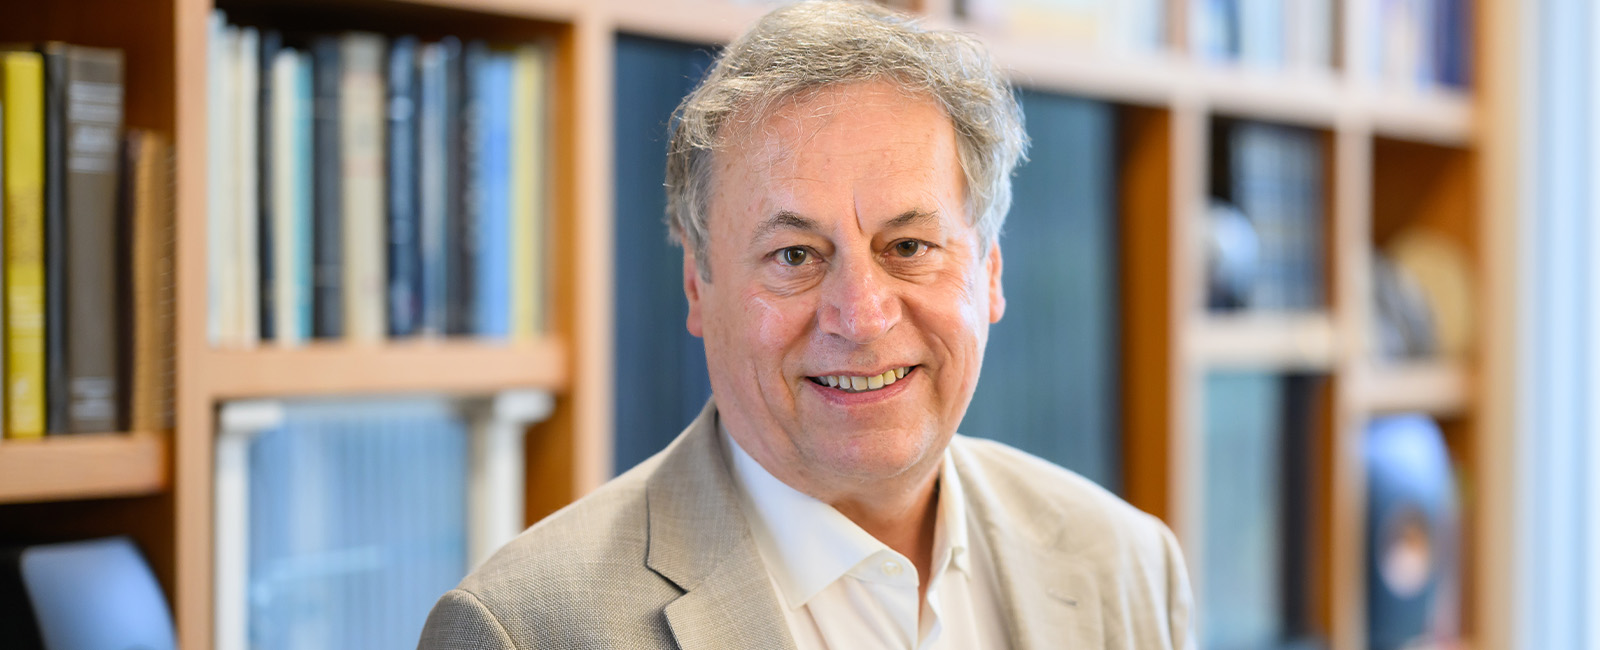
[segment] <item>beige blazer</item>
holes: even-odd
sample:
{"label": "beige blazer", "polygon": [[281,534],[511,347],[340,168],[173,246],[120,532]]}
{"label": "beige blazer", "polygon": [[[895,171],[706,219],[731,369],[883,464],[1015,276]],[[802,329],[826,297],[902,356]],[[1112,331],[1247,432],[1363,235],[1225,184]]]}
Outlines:
{"label": "beige blazer", "polygon": [[[440,599],[429,616],[419,644],[421,650],[496,649],[680,648],[685,650],[794,648],[773,587],[748,529],[715,425],[715,405],[711,405],[665,450],[581,500],[531,527]],[[1160,521],[1137,510],[1082,477],[1040,459],[995,442],[956,436],[950,446],[981,534],[987,534],[1008,615],[1010,646],[1021,649],[1193,649],[1192,597],[1184,562],[1173,536]]]}

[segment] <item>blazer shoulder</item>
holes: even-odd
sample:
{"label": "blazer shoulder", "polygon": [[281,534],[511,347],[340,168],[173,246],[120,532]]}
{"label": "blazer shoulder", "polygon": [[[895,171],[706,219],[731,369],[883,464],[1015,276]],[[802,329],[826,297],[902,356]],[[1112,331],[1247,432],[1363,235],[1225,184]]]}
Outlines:
{"label": "blazer shoulder", "polygon": [[1171,532],[1160,519],[1138,509],[1108,490],[1083,476],[1043,459],[999,442],[962,436],[953,445],[959,457],[966,456],[962,482],[977,484],[980,491],[991,495],[995,507],[1006,511],[1014,522],[1038,521],[1042,513],[1053,513],[1053,521],[1070,523],[1066,539],[1079,542],[1071,545],[1087,552],[1109,552],[1113,555],[1133,555],[1122,559],[1143,563],[1163,564],[1169,560]]}

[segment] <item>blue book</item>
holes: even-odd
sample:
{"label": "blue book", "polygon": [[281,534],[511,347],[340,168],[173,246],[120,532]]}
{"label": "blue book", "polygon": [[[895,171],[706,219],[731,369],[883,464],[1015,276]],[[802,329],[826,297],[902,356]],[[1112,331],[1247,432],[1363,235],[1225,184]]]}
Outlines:
{"label": "blue book", "polygon": [[457,129],[451,87],[459,65],[460,47],[457,39],[447,38],[440,42],[424,46],[419,57],[422,108],[419,117],[420,244],[422,281],[421,294],[421,330],[424,335],[439,336],[448,333],[451,287],[449,253],[455,246],[453,239],[454,230],[451,226],[453,189],[458,174],[452,142],[452,131]]}
{"label": "blue book", "polygon": [[1115,109],[1108,104],[1044,92],[1024,91],[1019,94],[1033,145],[1030,158],[1014,175],[1012,207],[1000,240],[1008,308],[1002,321],[992,326],[981,378],[960,429],[964,434],[997,439],[1073,470],[1115,492],[1121,485],[1119,333],[1120,327],[1116,140]]}
{"label": "blue book", "polygon": [[480,170],[477,261],[476,270],[476,335],[489,338],[508,338],[510,334],[510,235],[511,201],[510,172],[511,109],[514,60],[510,53],[490,52],[479,69],[477,82],[479,121],[479,166]]}
{"label": "blue book", "polygon": [[285,279],[296,287],[294,292],[295,304],[280,306],[291,311],[299,339],[311,335],[313,324],[313,232],[315,166],[313,162],[314,150],[314,119],[313,70],[309,56],[302,55],[297,58],[293,91],[292,140],[294,162],[290,167],[292,175],[290,200],[292,205],[293,259],[291,267],[285,270]]}
{"label": "blue book", "polygon": [[390,337],[405,337],[417,334],[421,326],[422,263],[420,241],[420,196],[418,172],[418,115],[421,103],[417,73],[417,39],[411,35],[393,39],[388,55],[387,76],[387,200],[388,220],[387,306]]}
{"label": "blue book", "polygon": [[1284,386],[1280,378],[1272,374],[1245,372],[1211,373],[1204,382],[1203,479],[1202,566],[1206,579],[1198,597],[1202,648],[1268,648],[1284,639],[1282,611],[1284,560],[1283,482],[1278,474],[1284,446],[1283,424]]}
{"label": "blue book", "polygon": [[702,341],[681,327],[688,314],[682,287],[682,250],[670,244],[663,217],[666,208],[665,175],[668,118],[711,61],[705,47],[619,34],[615,53],[614,184],[615,235],[614,239],[615,323],[615,418],[614,465],[619,474],[664,448],[702,408],[711,394]]}

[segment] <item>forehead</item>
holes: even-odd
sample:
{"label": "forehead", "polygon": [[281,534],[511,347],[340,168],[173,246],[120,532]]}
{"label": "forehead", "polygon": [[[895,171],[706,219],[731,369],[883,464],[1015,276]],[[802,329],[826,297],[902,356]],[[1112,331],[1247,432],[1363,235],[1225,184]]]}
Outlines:
{"label": "forehead", "polygon": [[892,218],[914,203],[940,203],[918,207],[957,212],[964,189],[954,127],[940,106],[926,96],[910,93],[888,82],[866,82],[831,87],[778,103],[761,117],[732,125],[714,159],[712,213],[760,216],[787,209],[814,217],[848,209],[864,219],[874,216]]}

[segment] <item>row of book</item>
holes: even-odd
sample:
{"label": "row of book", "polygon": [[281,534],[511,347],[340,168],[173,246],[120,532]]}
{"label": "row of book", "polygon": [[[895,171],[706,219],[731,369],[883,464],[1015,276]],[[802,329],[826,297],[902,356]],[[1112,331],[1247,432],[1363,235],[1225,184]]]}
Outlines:
{"label": "row of book", "polygon": [[1195,0],[1189,26],[1190,38],[1197,56],[1212,62],[1236,62],[1247,66],[1266,69],[1311,70],[1329,70],[1333,64],[1335,15],[1333,0],[1302,0],[1295,2],[1252,2],[1244,0]]}
{"label": "row of book", "polygon": [[1066,43],[1089,50],[1123,54],[1146,54],[1166,50],[1167,4],[1164,0],[958,0],[956,8],[958,15],[972,25],[981,29],[1003,31],[1008,38],[1039,39],[1057,43]]}
{"label": "row of book", "polygon": [[1364,13],[1370,22],[1360,33],[1369,59],[1363,63],[1368,75],[1388,88],[1403,89],[1448,87],[1462,89],[1470,86],[1471,60],[1470,41],[1472,30],[1468,0],[1362,0]]}
{"label": "row of book", "polygon": [[123,128],[124,63],[121,51],[53,43],[0,47],[0,214],[3,223],[3,299],[0,303],[3,351],[3,427],[6,438],[34,438],[49,434],[163,429],[171,427],[173,279],[172,165],[170,144],[158,134]]}
{"label": "row of book", "polygon": [[1207,221],[1208,307],[1220,311],[1239,309],[1282,311],[1316,310],[1326,307],[1325,270],[1326,200],[1324,174],[1326,156],[1324,142],[1316,132],[1295,127],[1251,122],[1222,122],[1217,130],[1212,189],[1215,200]]}
{"label": "row of book", "polygon": [[360,33],[295,35],[231,24],[217,11],[210,30],[208,243],[210,271],[208,333],[213,345],[245,348],[266,341],[289,346],[313,339],[369,341],[418,336],[531,337],[543,329],[545,316],[549,67],[547,48],[534,43],[506,49],[450,38],[423,44],[413,37]]}
{"label": "row of book", "polygon": [[1470,32],[1468,0],[1352,0],[1336,6],[1333,0],[1302,0],[1295,2],[1253,2],[1245,0],[1195,0],[1189,26],[1190,39],[1198,56],[1208,61],[1235,62],[1254,68],[1327,71],[1334,67],[1334,39],[1341,9],[1360,17],[1359,38],[1367,59],[1359,63],[1368,76],[1395,90],[1444,86],[1463,88],[1469,84]]}

